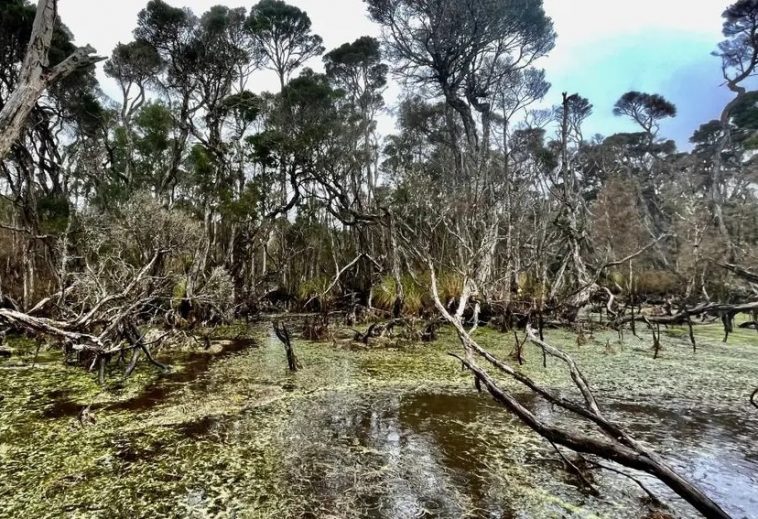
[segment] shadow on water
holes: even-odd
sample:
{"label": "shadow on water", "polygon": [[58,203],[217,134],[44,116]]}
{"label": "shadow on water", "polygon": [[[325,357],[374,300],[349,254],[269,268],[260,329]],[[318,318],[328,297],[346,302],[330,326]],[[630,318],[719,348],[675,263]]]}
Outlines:
{"label": "shadow on water", "polygon": [[46,399],[53,402],[43,410],[42,414],[43,418],[54,419],[69,417],[78,415],[84,406],[72,400],[69,391],[63,390],[55,390],[46,393]]}
{"label": "shadow on water", "polygon": [[198,420],[187,422],[177,426],[177,430],[187,437],[195,440],[205,438],[211,431],[214,427],[220,423],[218,417],[208,416]]}
{"label": "shadow on water", "polygon": [[[236,338],[231,340],[217,341],[222,347],[217,353],[198,351],[186,354],[182,361],[182,369],[162,374],[154,381],[146,386],[137,396],[121,402],[91,406],[91,410],[104,409],[118,411],[140,412],[151,408],[163,401],[172,393],[182,388],[182,386],[191,383],[193,388],[200,391],[207,389],[207,381],[202,375],[209,370],[212,364],[232,355],[257,346],[256,340],[244,338]],[[45,418],[55,419],[77,416],[85,406],[72,400],[69,391],[52,391],[47,396],[51,402],[42,413]],[[170,363],[172,359],[162,359]]]}

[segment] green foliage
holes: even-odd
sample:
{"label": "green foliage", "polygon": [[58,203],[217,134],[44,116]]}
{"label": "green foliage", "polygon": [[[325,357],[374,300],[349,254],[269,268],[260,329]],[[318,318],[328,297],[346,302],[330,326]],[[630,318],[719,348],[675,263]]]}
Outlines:
{"label": "green foliage", "polygon": [[187,162],[189,168],[193,174],[192,179],[193,184],[200,187],[201,191],[207,194],[214,183],[214,176],[216,172],[216,164],[213,156],[209,153],[208,149],[201,144],[196,144],[190,150]]}
{"label": "green foliage", "polygon": [[736,128],[734,132],[737,140],[741,140],[746,149],[758,149],[758,91],[754,91],[746,94],[738,104],[732,109],[732,122]]}
{"label": "green foliage", "polygon": [[136,116],[135,123],[136,130],[139,134],[139,138],[136,144],[141,154],[146,157],[153,157],[168,149],[170,142],[170,133],[173,128],[173,119],[170,109],[165,105],[160,102],[150,102],[145,105]]}
{"label": "green foliage", "polygon": [[44,232],[55,235],[63,234],[67,227],[70,215],[70,209],[69,201],[64,197],[60,195],[48,195],[38,199],[38,211],[41,226]]}
{"label": "green foliage", "polygon": [[246,125],[250,124],[256,120],[260,114],[262,109],[262,101],[260,97],[250,91],[246,91],[231,95],[225,98],[221,105],[221,109],[224,114],[232,114],[238,120]]}
{"label": "green foliage", "polygon": [[257,182],[248,182],[240,195],[235,197],[227,189],[222,196],[219,208],[219,212],[225,221],[234,222],[244,222],[250,220],[256,220],[258,217],[258,209],[261,199],[261,193]]}
{"label": "green foliage", "polygon": [[126,44],[119,43],[114,50],[111,59],[104,64],[104,71],[108,76],[116,79],[127,85],[131,83],[143,83],[159,72],[163,65],[159,54],[154,46],[142,39]]}
{"label": "green foliage", "polygon": [[304,303],[312,299],[320,302],[322,306],[334,300],[334,293],[329,293],[324,295],[324,293],[331,283],[333,281],[326,276],[318,276],[313,278],[307,279],[297,285],[297,297],[300,302]]}
{"label": "green foliage", "polygon": [[658,120],[675,117],[677,113],[677,109],[674,105],[658,94],[651,94],[635,91],[631,91],[624,94],[617,102],[614,107],[613,113],[617,116],[628,116],[643,127],[646,131],[652,129]]}
{"label": "green foliage", "polygon": [[296,7],[279,0],[262,0],[251,9],[247,23],[247,27],[255,40],[266,65],[278,73],[282,82],[308,59],[323,53],[322,39],[318,36],[311,33],[311,21],[307,14]]}
{"label": "green foliage", "polygon": [[352,98],[357,107],[364,111],[381,107],[383,103],[381,90],[386,84],[386,77],[389,69],[387,65],[381,63],[382,55],[379,41],[369,36],[364,36],[351,43],[346,43],[328,53],[324,57],[327,76]]}
{"label": "green foliage", "polygon": [[137,27],[134,32],[136,39],[146,42],[164,54],[164,60],[171,51],[175,49],[177,43],[183,40],[196,21],[195,17],[189,10],[172,7],[163,0],[150,0],[147,5],[138,15]]}
{"label": "green foliage", "polygon": [[[414,315],[419,314],[423,310],[433,310],[434,304],[431,295],[431,279],[427,271],[413,276],[408,274],[401,277],[404,300],[403,313]],[[463,279],[458,273],[440,272],[436,275],[438,293],[443,304],[460,296],[463,286]],[[378,285],[374,287],[374,305],[388,312],[393,310],[397,294],[397,285],[393,276],[385,276]]]}
{"label": "green foliage", "polygon": [[[419,313],[424,307],[424,297],[425,293],[415,280],[409,275],[404,275],[401,280],[404,298],[402,312],[408,314],[414,315]],[[396,301],[397,293],[397,285],[393,276],[385,276],[379,285],[374,287],[374,305],[379,308],[389,312],[393,310]]]}

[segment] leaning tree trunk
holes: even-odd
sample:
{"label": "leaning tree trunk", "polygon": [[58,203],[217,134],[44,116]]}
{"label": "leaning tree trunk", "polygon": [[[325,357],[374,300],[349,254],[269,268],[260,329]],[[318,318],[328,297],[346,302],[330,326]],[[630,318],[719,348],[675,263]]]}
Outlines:
{"label": "leaning tree trunk", "polygon": [[55,27],[56,17],[56,0],[39,0],[32,32],[27,51],[19,76],[18,84],[0,112],[0,160],[6,155],[21,133],[31,111],[46,89],[57,81],[81,67],[95,63],[103,59],[91,55],[96,51],[90,46],[77,49],[65,60],[52,68],[48,68],[48,55]]}
{"label": "leaning tree trunk", "polygon": [[[660,455],[632,437],[618,424],[606,418],[600,409],[588,382],[572,358],[560,350],[551,346],[537,336],[534,330],[527,324],[527,339],[541,348],[545,357],[549,356],[559,359],[567,365],[571,378],[582,396],[584,404],[564,397],[538,384],[518,370],[496,358],[475,341],[459,319],[449,313],[439,298],[434,266],[429,262],[432,296],[435,306],[445,320],[454,327],[466,353],[465,358],[454,355],[468,369],[475,375],[477,388],[485,387],[495,400],[501,404],[531,429],[553,444],[566,447],[580,454],[589,454],[618,463],[622,466],[645,472],[657,478],[709,519],[729,519],[729,515],[694,484],[671,468]],[[503,389],[489,373],[477,365],[475,354],[555,406],[559,407],[599,429],[602,436],[592,435],[548,423],[520,403],[509,390]]]}

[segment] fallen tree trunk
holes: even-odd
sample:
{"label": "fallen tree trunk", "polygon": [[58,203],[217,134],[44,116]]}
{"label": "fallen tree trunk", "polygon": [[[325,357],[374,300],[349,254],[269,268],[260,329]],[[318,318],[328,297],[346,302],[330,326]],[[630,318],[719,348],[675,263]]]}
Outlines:
{"label": "fallen tree trunk", "polygon": [[72,344],[73,348],[80,351],[85,350],[96,352],[104,351],[105,347],[101,339],[93,335],[73,330],[68,323],[40,317],[34,317],[24,313],[8,309],[0,309],[0,319],[13,326],[31,331],[53,336],[68,342]]}
{"label": "fallen tree trunk", "polygon": [[[430,262],[432,296],[437,308],[445,319],[454,326],[466,353],[465,358],[455,355],[474,375],[478,387],[484,385],[495,400],[503,405],[529,427],[551,443],[563,446],[580,453],[591,454],[633,469],[643,471],[657,478],[709,519],[724,519],[730,517],[725,511],[691,482],[671,468],[658,454],[637,441],[617,424],[607,419],[601,411],[586,379],[570,356],[539,338],[527,323],[527,339],[542,349],[544,355],[559,359],[567,365],[571,378],[583,397],[583,404],[561,397],[499,360],[479,345],[464,327],[460,319],[450,314],[441,302],[437,290],[434,269]],[[476,364],[474,354],[479,355],[499,370],[513,378],[549,402],[595,425],[605,438],[576,433],[565,428],[546,423],[524,406],[509,392],[501,388],[490,375]]]}
{"label": "fallen tree trunk", "polygon": [[736,304],[705,303],[691,308],[686,308],[673,315],[654,316],[634,315],[628,315],[620,317],[613,322],[614,328],[633,321],[676,325],[687,324],[688,319],[695,316],[710,315],[719,316],[725,314],[735,315],[739,313],[748,313],[758,310],[758,302],[750,302],[752,303]]}
{"label": "fallen tree trunk", "polygon": [[[605,440],[575,433],[543,422],[524,406],[512,395],[499,387],[492,377],[473,362],[457,357],[476,377],[480,384],[484,385],[495,400],[503,405],[529,427],[550,442],[569,448],[577,452],[594,455],[617,463],[623,466],[645,472],[656,477],[694,507],[707,518],[726,519],[730,517],[723,509],[693,484],[676,472],[651,451],[640,446],[628,447],[619,441]],[[549,400],[559,405],[557,401]]]}
{"label": "fallen tree trunk", "polygon": [[727,270],[733,273],[738,277],[744,280],[754,284],[758,284],[758,274],[755,273],[741,266],[727,263],[724,264],[720,263],[718,265]]}

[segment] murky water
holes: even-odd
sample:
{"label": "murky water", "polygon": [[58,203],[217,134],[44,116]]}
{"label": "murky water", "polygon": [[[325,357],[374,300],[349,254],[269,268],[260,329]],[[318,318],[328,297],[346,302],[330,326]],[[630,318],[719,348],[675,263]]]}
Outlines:
{"label": "murky water", "polygon": [[[185,356],[179,370],[155,378],[148,367],[141,368],[145,382],[134,392],[119,398],[89,388],[82,374],[66,369],[58,386],[39,392],[44,372],[19,371],[21,396],[0,406],[0,517],[77,515],[88,517],[172,516],[177,517],[370,517],[375,518],[458,517],[644,517],[649,511],[640,490],[624,478],[606,473],[593,475],[601,496],[593,496],[566,470],[553,450],[489,399],[473,390],[470,378],[445,354],[456,341],[399,350],[381,351],[296,343],[305,370],[293,375],[287,372],[282,347],[265,333],[257,342],[228,342],[211,353],[201,351]],[[705,352],[693,360],[686,349],[669,346],[662,359],[653,363],[644,347],[618,347],[615,353],[604,351],[605,337],[597,337],[597,348],[586,347],[572,352],[595,384],[601,402],[613,418],[628,425],[638,438],[650,443],[736,517],[758,517],[758,415],[742,398],[757,375],[752,336],[727,347],[702,341]],[[542,417],[566,423],[570,419],[535,397],[519,393],[521,400]],[[570,394],[557,366],[543,373],[535,353],[525,367]],[[644,482],[673,504],[674,515],[696,517],[695,512],[645,475]],[[99,420],[94,426],[82,427],[75,417],[88,404]],[[498,350],[502,335],[483,337],[504,358],[509,349]],[[678,379],[660,375],[676,365]],[[0,394],[10,394],[10,387],[0,378]]]}

